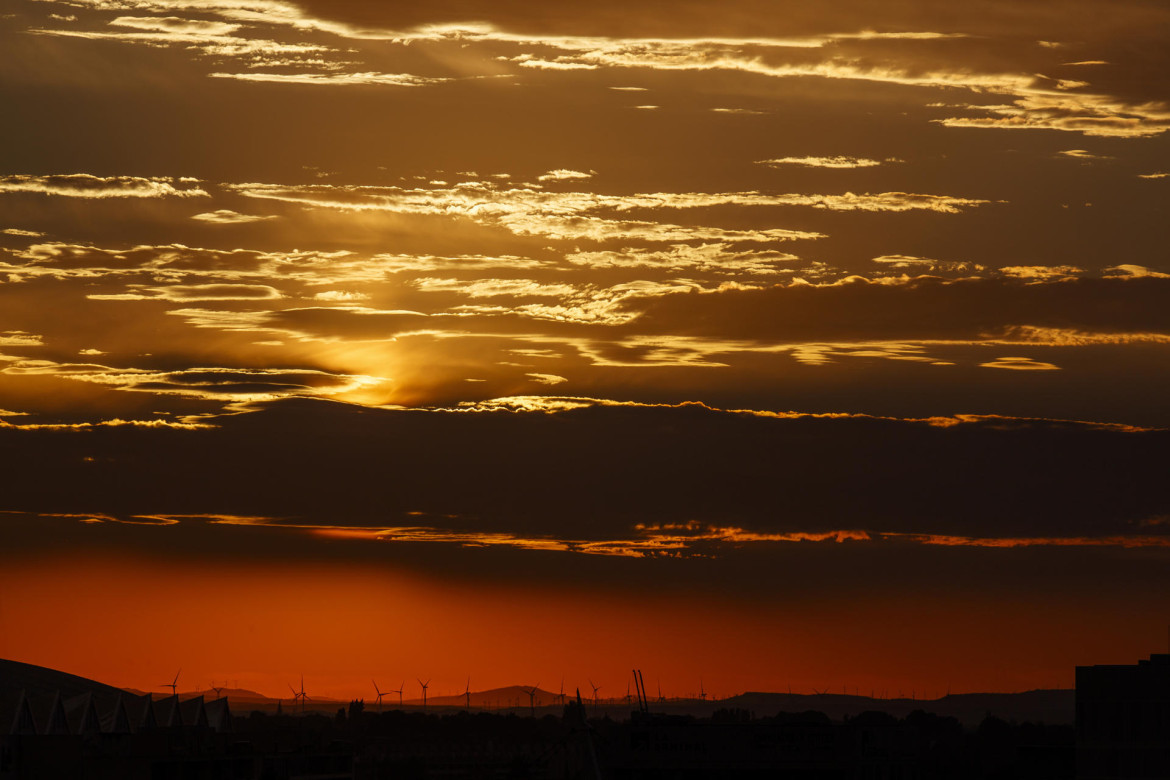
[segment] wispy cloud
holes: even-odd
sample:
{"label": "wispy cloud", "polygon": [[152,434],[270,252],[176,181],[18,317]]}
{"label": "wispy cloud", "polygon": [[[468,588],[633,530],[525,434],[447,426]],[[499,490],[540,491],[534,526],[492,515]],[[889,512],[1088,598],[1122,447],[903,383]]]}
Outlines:
{"label": "wispy cloud", "polygon": [[1112,156],[1096,154],[1082,149],[1061,150],[1058,154],[1062,156],[1085,160],[1109,160],[1114,159]]}
{"label": "wispy cloud", "polygon": [[695,244],[678,244],[662,250],[627,249],[569,253],[565,259],[571,264],[592,269],[621,268],[646,268],[676,271],[694,271],[732,275],[746,274],[772,276],[792,269],[787,267],[801,260],[797,255],[773,251],[737,249],[729,242]]}
{"label": "wispy cloud", "polygon": [[0,346],[9,346],[28,347],[43,346],[43,339],[40,335],[32,334],[21,331],[9,331],[5,332],[0,332]]}
{"label": "wispy cloud", "polygon": [[168,513],[121,515],[95,512],[91,513],[46,513],[38,516],[101,525],[142,525],[172,527],[193,523],[299,533],[341,540],[376,542],[387,544],[431,544],[467,547],[503,547],[522,550],[636,558],[718,556],[746,546],[805,545],[860,545],[869,547],[901,545],[1013,549],[1036,547],[1079,547],[1170,548],[1170,535],[1124,534],[1094,536],[974,536],[947,534],[895,532],[862,528],[803,531],[760,531],[732,525],[717,525],[698,522],[635,524],[626,535],[596,538],[526,534],[504,531],[475,531],[432,525],[365,525],[327,524],[299,518],[219,514],[182,514]]}
{"label": "wispy cloud", "polygon": [[1132,104],[1109,95],[1042,90],[1024,91],[1020,97],[1009,104],[989,105],[970,105],[965,108],[985,115],[951,117],[935,120],[947,127],[1022,130],[1030,129],[1075,132],[1088,136],[1101,137],[1136,138],[1160,135],[1170,129],[1170,105],[1155,102]]}
{"label": "wispy cloud", "polygon": [[1047,281],[1071,278],[1084,273],[1084,269],[1074,266],[1067,265],[1055,266],[1006,266],[999,268],[998,272],[1006,276],[1022,279]]}
{"label": "wispy cloud", "polygon": [[213,78],[232,79],[244,81],[326,86],[341,85],[379,85],[409,87],[415,87],[442,83],[450,79],[437,77],[425,77],[403,73],[355,72],[315,73],[308,72],[290,73],[246,72],[215,72],[208,75]]}
{"label": "wispy cloud", "polygon": [[867,158],[844,156],[826,156],[817,157],[785,157],[757,161],[758,164],[767,165],[772,167],[793,166],[843,169],[875,167],[886,163],[902,161],[896,159],[878,160]]}
{"label": "wispy cloud", "polygon": [[596,171],[584,172],[568,169],[555,169],[537,177],[539,181],[559,181],[577,179],[587,179],[596,175]]}
{"label": "wispy cloud", "polygon": [[194,215],[192,219],[211,224],[247,224],[255,222],[277,219],[277,215],[259,216],[242,214],[229,209],[220,209],[215,211],[202,213]]}
{"label": "wispy cloud", "polygon": [[566,284],[544,284],[528,279],[501,279],[484,278],[469,280],[446,278],[421,277],[412,282],[422,291],[456,293],[474,298],[515,297],[553,297],[570,296],[579,293],[577,286]]}
{"label": "wispy cloud", "polygon": [[34,193],[68,197],[101,199],[110,198],[210,197],[209,193],[199,187],[176,185],[175,179],[168,177],[147,177],[125,176],[102,177],[87,174],[37,175],[15,174],[0,176],[0,193]]}
{"label": "wispy cloud", "polygon": [[179,302],[242,300],[270,300],[282,297],[280,292],[276,288],[266,285],[218,284],[151,286],[133,284],[129,286],[131,292],[124,293],[91,294],[86,297],[96,300],[163,300]]}
{"label": "wispy cloud", "polygon": [[981,367],[1014,370],[1034,371],[1035,370],[1058,370],[1060,367],[1050,363],[1042,362],[1029,357],[999,357],[993,361],[981,363]]}

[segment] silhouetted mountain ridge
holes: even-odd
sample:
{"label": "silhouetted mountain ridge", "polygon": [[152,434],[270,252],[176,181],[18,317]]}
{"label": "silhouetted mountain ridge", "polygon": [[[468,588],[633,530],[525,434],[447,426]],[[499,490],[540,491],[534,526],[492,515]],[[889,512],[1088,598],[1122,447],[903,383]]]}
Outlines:
{"label": "silhouetted mountain ridge", "polygon": [[[1066,724],[1074,721],[1074,691],[1070,689],[1041,689],[1017,693],[974,693],[952,694],[933,700],[899,698],[887,699],[845,694],[803,694],[748,692],[724,699],[674,698],[649,702],[650,711],[707,718],[720,709],[743,709],[763,718],[783,712],[819,711],[836,721],[870,711],[885,712],[901,719],[917,709],[957,719],[967,727],[977,726],[989,713],[1008,721]],[[90,692],[104,697],[124,692],[140,696],[147,692],[129,688],[122,689],[65,672],[16,661],[0,659],[0,692],[24,690],[46,692],[60,691],[65,698]],[[530,687],[516,685],[469,693],[473,710],[511,710],[524,712],[534,705],[539,715],[560,713],[561,694],[538,688],[530,701]],[[222,688],[218,695],[227,696],[237,710],[258,709],[271,712],[280,704],[287,713],[299,709],[290,696],[277,698],[241,688]],[[637,705],[622,697],[594,702],[583,696],[590,717],[626,718]],[[427,708],[449,710],[467,707],[466,693],[427,697]],[[305,710],[333,713],[350,699],[311,695]],[[400,707],[396,690],[383,697],[383,710]],[[403,708],[421,709],[422,697],[402,698]],[[180,698],[217,695],[213,690],[179,693]],[[376,707],[376,696],[362,697],[368,712]],[[565,700],[575,699],[575,693],[566,692]]]}
{"label": "silhouetted mountain ridge", "polygon": [[50,692],[60,691],[63,697],[71,697],[91,693],[103,696],[116,695],[122,692],[122,689],[86,678],[49,668],[12,660],[0,659],[0,690],[22,690]]}

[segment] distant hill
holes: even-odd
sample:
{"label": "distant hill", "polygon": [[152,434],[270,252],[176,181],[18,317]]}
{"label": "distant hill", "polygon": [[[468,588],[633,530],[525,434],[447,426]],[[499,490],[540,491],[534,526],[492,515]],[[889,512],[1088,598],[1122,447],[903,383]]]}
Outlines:
{"label": "distant hill", "polygon": [[15,661],[0,659],[0,691],[15,691],[24,690],[49,693],[60,691],[63,697],[67,698],[90,693],[103,697],[121,694],[121,689],[79,676],[52,669]]}
{"label": "distant hill", "polygon": [[[11,660],[0,659],[0,697],[11,698],[22,690],[32,693],[53,694],[59,690],[63,698],[69,698],[92,692],[98,699],[112,699],[123,693],[141,697],[148,692],[132,688],[119,688],[86,678],[53,669]],[[246,689],[223,688],[218,694],[227,697],[234,707],[243,710],[252,709],[276,710],[277,700]],[[179,690],[178,695],[183,700],[202,695],[208,699],[217,698],[215,691],[209,690],[195,692]],[[323,699],[333,709],[337,708],[337,700]],[[152,691],[157,700],[170,692]],[[290,701],[286,701],[284,707],[290,706]]]}
{"label": "distant hill", "polygon": [[[821,711],[836,721],[868,711],[880,711],[901,718],[918,709],[957,719],[967,727],[976,727],[989,713],[1006,721],[1069,724],[1074,723],[1075,693],[1070,689],[1003,693],[952,694],[935,700],[884,699],[838,694],[795,694],[751,692],[720,700],[672,699],[650,702],[651,712],[708,717],[719,709],[738,708],[752,712],[758,718],[784,712]],[[124,692],[141,696],[145,692],[118,688],[64,672],[20,662],[0,659],[0,697],[7,698],[21,689],[49,694],[58,691],[66,698],[88,693],[104,698]],[[529,710],[529,687],[509,686],[471,693],[471,707],[477,710],[509,710],[522,714]],[[295,710],[290,696],[278,700],[247,689],[223,688],[219,694],[227,697],[237,713],[255,709],[274,713],[279,703],[286,713]],[[620,699],[603,699],[596,703],[585,701],[589,717],[627,718],[636,705]],[[537,688],[534,698],[538,716],[561,713],[560,694]],[[437,710],[457,710],[467,706],[464,694],[427,697],[427,708]],[[330,713],[349,704],[347,700],[311,695],[305,710]],[[413,710],[422,708],[421,695],[403,699],[402,707]],[[383,709],[398,708],[398,695],[392,692],[383,698]],[[202,694],[212,699],[214,691],[180,692],[182,700]],[[376,696],[364,697],[367,712],[376,708]]]}
{"label": "distant hill", "polygon": [[[508,686],[484,691],[475,691],[470,694],[471,707],[481,709],[526,709],[530,707],[529,687],[519,686]],[[427,706],[464,708],[468,700],[463,693],[452,696],[427,696]],[[538,708],[554,705],[559,705],[560,699],[558,694],[537,688],[531,703]],[[421,705],[421,697],[404,700],[404,704]],[[392,700],[388,697],[384,697],[384,704],[388,702],[398,704],[396,695]]]}

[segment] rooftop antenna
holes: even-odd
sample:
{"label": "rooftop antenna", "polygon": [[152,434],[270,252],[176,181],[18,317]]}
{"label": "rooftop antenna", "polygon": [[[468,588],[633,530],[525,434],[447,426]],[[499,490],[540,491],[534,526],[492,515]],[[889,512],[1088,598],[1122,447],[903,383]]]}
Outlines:
{"label": "rooftop antenna", "polygon": [[525,692],[529,695],[530,699],[530,708],[531,714],[534,719],[535,715],[535,707],[534,703],[535,699],[535,695],[539,687],[539,682],[538,684],[530,689],[525,689]]}
{"label": "rooftop antenna", "polygon": [[640,670],[634,668],[633,673],[636,691],[638,695],[639,705],[639,710],[643,713],[648,713],[648,699],[645,688],[644,678]]}
{"label": "rooftop antenna", "polygon": [[167,687],[171,688],[172,692],[172,696],[177,696],[177,681],[181,672],[181,670],[177,671],[172,683],[164,684],[160,687]]}
{"label": "rooftop antenna", "polygon": [[467,711],[470,711],[471,706],[470,701],[470,692],[469,688],[470,684],[470,678],[468,675],[467,681],[464,692],[466,707]]}
{"label": "rooftop antenna", "polygon": [[400,710],[402,706],[402,698],[405,680],[400,685],[399,689],[394,690],[390,691],[399,694],[399,698]]}
{"label": "rooftop antenna", "polygon": [[377,695],[377,699],[378,711],[380,715],[382,712],[382,700],[383,696],[387,695],[390,691],[385,692],[381,692],[375,680],[372,680]]}
{"label": "rooftop antenna", "polygon": [[416,678],[420,685],[422,689],[423,702],[423,706],[424,710],[426,709],[427,693],[427,688],[429,687],[430,679],[426,682],[422,682],[420,678]]}
{"label": "rooftop antenna", "polygon": [[598,692],[602,686],[596,685],[595,686],[592,682],[589,678],[589,683],[593,689],[593,700],[596,706],[598,700]]}

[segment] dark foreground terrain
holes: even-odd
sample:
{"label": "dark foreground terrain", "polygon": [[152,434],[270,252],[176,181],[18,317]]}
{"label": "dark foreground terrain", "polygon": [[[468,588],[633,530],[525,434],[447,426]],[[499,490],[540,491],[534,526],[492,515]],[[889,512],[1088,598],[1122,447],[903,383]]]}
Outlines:
{"label": "dark foreground terrain", "polygon": [[[703,702],[694,715],[680,702],[640,702],[623,711],[616,701],[604,706],[569,700],[565,705],[500,712],[404,709],[376,712],[360,700],[341,705],[335,711],[275,712],[237,707],[226,697],[138,695],[70,675],[14,662],[0,662],[0,780],[39,778],[155,780],[338,778],[827,778],[880,780],[942,778],[1072,778],[1076,735],[1071,722],[1044,724],[986,713],[979,720],[906,707],[895,701],[889,711],[858,711],[863,702],[825,697],[826,710],[751,710],[737,704],[773,705],[776,694],[753,694],[722,702]],[[1033,700],[1061,712],[1061,692],[1034,692]],[[1018,712],[1022,701],[1009,698],[999,700],[1007,712]],[[814,697],[781,697],[786,704],[801,704]]]}

